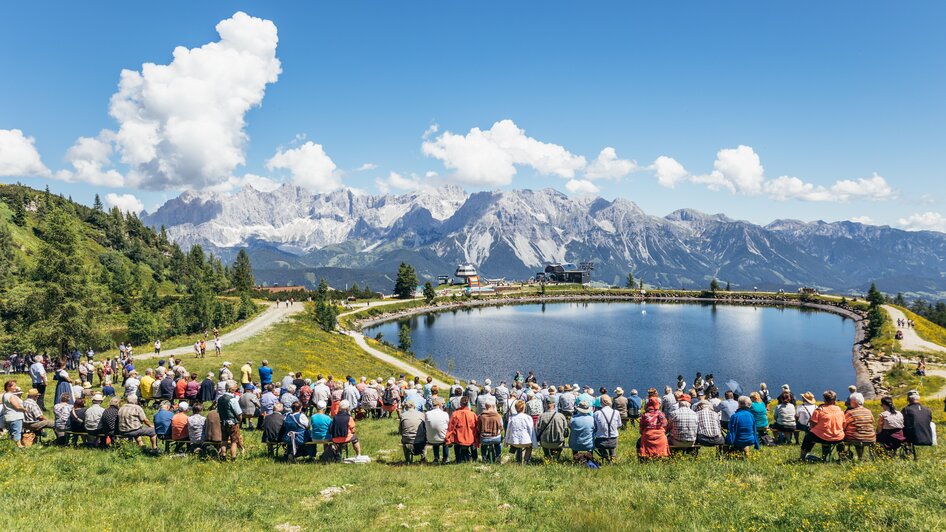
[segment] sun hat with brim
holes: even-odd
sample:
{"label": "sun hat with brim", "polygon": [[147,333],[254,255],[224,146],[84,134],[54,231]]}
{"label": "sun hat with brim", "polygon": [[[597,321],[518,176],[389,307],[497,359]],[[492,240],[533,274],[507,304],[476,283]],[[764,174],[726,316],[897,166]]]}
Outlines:
{"label": "sun hat with brim", "polygon": [[39,396],[39,391],[34,388],[30,388],[27,393],[27,397],[34,397]]}
{"label": "sun hat with brim", "polygon": [[580,413],[586,414],[591,413],[592,407],[590,403],[586,400],[583,400],[576,406],[576,410]]}
{"label": "sun hat with brim", "polygon": [[802,398],[805,403],[813,404],[817,403],[814,396],[810,391],[802,394]]}
{"label": "sun hat with brim", "polygon": [[616,396],[618,395],[622,395],[624,394],[624,390],[620,387],[616,387],[618,388],[615,388],[614,392]]}

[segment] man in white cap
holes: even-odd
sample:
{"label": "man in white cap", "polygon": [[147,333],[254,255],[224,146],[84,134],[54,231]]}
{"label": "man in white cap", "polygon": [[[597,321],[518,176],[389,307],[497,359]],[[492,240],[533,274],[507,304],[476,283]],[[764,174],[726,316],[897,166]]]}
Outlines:
{"label": "man in white cap", "polygon": [[99,442],[101,420],[105,410],[101,405],[104,399],[100,393],[95,393],[92,398],[92,405],[86,409],[85,415],[84,426],[88,435],[89,440],[92,444],[97,446]]}

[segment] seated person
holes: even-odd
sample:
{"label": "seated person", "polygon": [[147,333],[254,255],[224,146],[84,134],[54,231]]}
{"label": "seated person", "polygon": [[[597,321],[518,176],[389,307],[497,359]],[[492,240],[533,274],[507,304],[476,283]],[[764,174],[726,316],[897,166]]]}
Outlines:
{"label": "seated person", "polygon": [[117,422],[117,429],[118,435],[135,438],[140,445],[142,442],[142,437],[148,437],[151,442],[151,446],[152,450],[157,450],[157,440],[155,430],[148,419],[144,411],[138,403],[137,396],[129,395],[126,399],[126,404],[121,407],[118,411]]}
{"label": "seated person", "polygon": [[[412,395],[408,395],[408,398],[403,403],[405,410],[400,416],[399,431],[401,438],[402,449],[406,463],[412,464],[414,454],[422,454],[426,443],[424,425],[425,416],[421,412],[416,409],[415,399]],[[420,452],[414,452],[417,444],[420,448]]]}
{"label": "seated person", "polygon": [[[850,406],[844,413],[843,428],[845,435],[844,441],[848,443],[861,444],[873,444],[876,440],[876,435],[874,431],[874,420],[872,412],[863,406],[864,398],[862,394],[854,392],[848,400]],[[853,445],[858,458],[862,458],[864,447],[863,445]]]}
{"label": "seated person", "polygon": [[87,432],[85,428],[85,400],[82,396],[76,399],[70,414],[69,423],[69,431],[73,433],[71,437],[71,444],[76,445],[80,438],[85,442],[87,438]]}
{"label": "seated person", "polygon": [[311,441],[323,442],[329,440],[328,430],[332,420],[325,412],[327,408],[327,403],[323,400],[319,400],[315,406],[316,411],[310,418]]}
{"label": "seated person", "polygon": [[711,402],[707,400],[701,400],[696,404],[697,426],[696,444],[703,446],[719,446],[724,444],[724,440],[722,434],[720,419],[720,414],[716,412]]}
{"label": "seated person", "polygon": [[192,415],[188,416],[187,429],[191,449],[203,443],[204,429],[206,418],[200,414],[203,409],[202,403],[198,402],[191,407]]}
{"label": "seated person", "polygon": [[908,404],[902,411],[904,422],[904,435],[907,441],[914,445],[927,446],[933,444],[933,434],[931,425],[932,419],[932,411],[928,408],[920,403],[920,395],[916,390],[912,390],[907,393]]}
{"label": "seated person", "polygon": [[771,426],[771,430],[781,438],[784,433],[789,434],[789,442],[793,433],[796,429],[796,411],[795,406],[792,402],[792,396],[790,391],[785,391],[779,395],[777,405],[774,413],[775,423]]}
{"label": "seated person", "polygon": [[154,430],[158,438],[163,439],[168,439],[170,436],[171,422],[174,414],[171,410],[171,402],[167,400],[162,401],[158,410],[153,417],[154,426]]}
{"label": "seated person", "polygon": [[360,445],[357,436],[355,435],[356,425],[354,420],[350,414],[350,403],[346,400],[339,401],[339,410],[329,427],[329,433],[335,445],[351,443],[356,453],[356,457],[361,457],[361,452]]}
{"label": "seated person", "polygon": [[190,407],[187,402],[181,401],[178,406],[178,412],[172,416],[170,427],[171,441],[177,442],[175,446],[175,452],[180,452],[184,447],[187,442],[189,442],[188,425],[189,418],[188,413]]}
{"label": "seated person", "polygon": [[262,442],[267,444],[281,442],[283,438],[283,427],[285,419],[283,412],[283,404],[278,401],[272,405],[274,410],[263,418],[262,429]]}
{"label": "seated person", "polygon": [[672,411],[668,416],[669,438],[669,443],[671,448],[681,448],[692,447],[696,444],[697,434],[697,426],[698,416],[690,407],[689,400],[687,400],[682,395],[678,402],[678,408]]}
{"label": "seated person", "polygon": [[881,399],[881,405],[882,409],[877,421],[877,442],[881,444],[886,451],[895,451],[907,440],[903,434],[904,420],[902,413],[896,410],[892,398],[888,396]]}
{"label": "seated person", "polygon": [[823,393],[824,402],[812,414],[809,422],[810,428],[802,442],[800,459],[804,460],[813,448],[816,443],[827,444],[835,444],[843,441],[845,435],[844,430],[844,413],[836,404],[837,394],[830,390]]}
{"label": "seated person", "polygon": [[305,453],[306,448],[305,443],[310,441],[309,426],[309,420],[302,411],[302,405],[300,401],[296,401],[292,403],[292,412],[285,417],[282,427],[283,436],[282,441],[288,445],[288,452],[291,452],[295,457]]}
{"label": "seated person", "polygon": [[747,457],[751,446],[757,450],[760,448],[755,416],[752,410],[753,401],[748,397],[744,396],[740,396],[738,400],[738,408],[736,412],[730,416],[728,431],[725,438],[725,443],[730,449],[742,451]]}

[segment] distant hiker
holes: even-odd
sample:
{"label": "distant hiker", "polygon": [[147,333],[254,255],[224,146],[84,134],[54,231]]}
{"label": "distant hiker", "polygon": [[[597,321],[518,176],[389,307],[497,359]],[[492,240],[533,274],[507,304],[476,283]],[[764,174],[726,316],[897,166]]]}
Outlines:
{"label": "distant hiker", "polygon": [[157,338],[154,343],[154,353],[158,356],[161,352],[161,341]]}

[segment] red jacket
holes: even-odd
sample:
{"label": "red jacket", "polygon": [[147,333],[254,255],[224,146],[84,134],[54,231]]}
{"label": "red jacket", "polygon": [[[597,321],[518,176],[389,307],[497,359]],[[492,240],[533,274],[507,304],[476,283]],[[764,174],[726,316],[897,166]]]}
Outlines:
{"label": "red jacket", "polygon": [[446,445],[455,444],[465,446],[478,445],[478,434],[476,430],[476,426],[477,416],[468,407],[464,407],[452,412],[448,426],[445,441]]}

